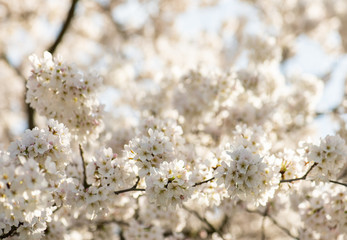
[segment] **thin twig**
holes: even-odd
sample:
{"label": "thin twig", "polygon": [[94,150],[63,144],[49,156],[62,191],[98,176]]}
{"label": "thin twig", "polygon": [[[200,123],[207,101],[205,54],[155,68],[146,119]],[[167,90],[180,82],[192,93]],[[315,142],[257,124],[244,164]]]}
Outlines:
{"label": "thin twig", "polygon": [[[310,172],[318,163],[314,163],[310,168],[305,174],[305,175],[299,178],[291,179],[284,179],[279,182],[281,183],[285,183],[303,180],[306,180],[307,177]],[[330,183],[332,183],[340,185],[347,187],[347,183],[344,183],[333,180],[329,180]]]}
{"label": "thin twig", "polygon": [[223,232],[223,230],[228,223],[229,221],[229,217],[225,214],[222,222],[218,229],[219,229],[219,231]]}
{"label": "thin twig", "polygon": [[261,227],[261,239],[264,240],[265,240],[266,236],[265,235],[265,224],[266,216],[268,216],[269,206],[267,203],[265,210],[262,215],[263,215]]}
{"label": "thin twig", "polygon": [[[280,225],[272,216],[267,213],[266,212],[266,217],[268,217],[273,223],[275,225],[289,236],[293,238],[294,239],[300,240],[299,239],[299,238],[291,234],[289,230],[286,228]],[[250,213],[254,213],[260,215],[264,217],[264,213],[263,213],[258,210],[252,210],[246,209],[246,211]]]}
{"label": "thin twig", "polygon": [[201,185],[205,183],[207,183],[214,180],[216,178],[214,177],[211,178],[201,182],[196,183],[191,187],[195,187]]}
{"label": "thin twig", "polygon": [[289,230],[286,228],[280,225],[272,216],[268,215],[267,216],[273,223],[275,225],[289,236],[293,238],[294,239],[300,240],[299,239],[299,238],[291,234]]}
{"label": "thin twig", "polygon": [[48,49],[48,50],[52,55],[62,40],[70,25],[74,16],[76,7],[78,0],[72,0],[71,5],[65,20],[63,24],[62,28],[54,42],[51,45]]}
{"label": "thin twig", "polygon": [[85,189],[89,188],[91,185],[87,183],[86,169],[84,156],[84,152],[83,148],[81,144],[79,144],[80,155],[81,157],[82,162],[83,174],[83,185]]}
{"label": "thin twig", "polygon": [[182,205],[183,209],[197,217],[200,221],[204,223],[209,227],[210,231],[215,232],[223,239],[224,239],[222,233],[213,226],[206,218],[201,216],[195,211],[188,208],[184,205]]}
{"label": "thin twig", "polygon": [[96,222],[96,225],[100,226],[108,224],[110,224],[114,223],[118,225],[129,226],[129,223],[121,221],[116,220],[114,219],[110,219],[112,220],[108,220],[100,221]]}
{"label": "thin twig", "polygon": [[333,180],[329,180],[330,183],[332,183],[340,185],[347,187],[347,183],[344,183]]}
{"label": "thin twig", "polygon": [[133,187],[126,189],[113,192],[116,194],[116,195],[127,192],[136,191],[146,191],[146,189],[143,189],[137,188],[137,186],[140,180],[140,178],[141,177],[137,176],[137,180]]}

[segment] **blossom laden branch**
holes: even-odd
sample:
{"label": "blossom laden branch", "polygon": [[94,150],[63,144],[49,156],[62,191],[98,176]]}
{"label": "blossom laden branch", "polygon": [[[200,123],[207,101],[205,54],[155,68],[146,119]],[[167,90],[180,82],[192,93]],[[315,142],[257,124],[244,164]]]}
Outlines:
{"label": "blossom laden branch", "polygon": [[306,180],[306,179],[308,175],[312,170],[314,167],[318,165],[318,163],[314,163],[309,169],[302,177],[293,179],[283,179],[279,182],[282,183],[293,182],[295,181]]}
{"label": "blossom laden branch", "polygon": [[[305,174],[305,175],[299,178],[289,179],[283,179],[279,182],[282,183],[289,183],[302,180],[306,180],[306,179],[308,175],[312,170],[314,167],[318,165],[318,163],[314,163],[310,168]],[[329,180],[330,183],[332,183],[347,187],[347,183],[343,183],[338,181],[333,180]]]}
{"label": "blossom laden branch", "polygon": [[126,189],[113,192],[116,194],[116,195],[127,192],[136,191],[146,191],[146,189],[138,188],[137,187],[140,180],[140,178],[141,177],[137,176],[137,180],[133,187]]}

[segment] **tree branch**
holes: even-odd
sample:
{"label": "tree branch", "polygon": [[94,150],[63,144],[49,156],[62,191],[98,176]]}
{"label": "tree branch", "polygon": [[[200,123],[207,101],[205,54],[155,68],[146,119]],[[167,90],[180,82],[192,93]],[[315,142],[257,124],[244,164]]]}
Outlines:
{"label": "tree branch", "polygon": [[318,163],[314,163],[306,173],[302,177],[293,179],[283,179],[279,182],[282,183],[293,182],[295,181],[306,180],[306,178],[308,175],[312,170]]}
{"label": "tree branch", "polygon": [[52,55],[62,40],[70,25],[74,16],[76,7],[78,0],[72,0],[71,5],[61,30],[57,37],[50,47],[49,46],[48,50]]}
{"label": "tree branch", "polygon": [[[314,163],[310,168],[305,174],[305,175],[299,178],[291,179],[283,179],[279,182],[282,183],[288,183],[296,181],[305,180],[306,180],[306,179],[308,175],[311,171],[318,163]],[[332,183],[340,185],[347,187],[347,183],[344,183],[333,180],[329,180],[330,183]]]}
{"label": "tree branch", "polygon": [[[26,103],[24,99],[24,102],[26,107],[27,117],[28,127],[29,129],[33,129],[35,127],[34,116],[34,109],[30,107],[30,104]],[[19,78],[23,79],[24,84],[26,84],[26,79],[21,72],[20,69],[11,64],[6,54],[2,53],[4,54],[1,54],[1,58],[16,74]],[[25,88],[26,90],[26,85]]]}
{"label": "tree branch", "polygon": [[17,225],[19,226],[12,226],[9,232],[5,234],[0,235],[0,239],[4,239],[12,236],[16,233],[17,229],[22,225],[24,224],[21,222]]}
{"label": "tree branch", "polygon": [[286,228],[280,225],[272,216],[268,214],[268,211],[264,216],[265,212],[263,213],[257,210],[252,210],[246,209],[247,212],[252,213],[253,213],[263,216],[264,218],[267,217],[272,221],[275,226],[276,226],[284,232],[289,236],[293,238],[294,239],[299,240],[299,238],[291,234],[289,230]]}
{"label": "tree branch", "polygon": [[330,183],[332,183],[340,185],[347,187],[347,183],[344,183],[332,180],[329,180]]}
{"label": "tree branch", "polygon": [[133,187],[126,189],[113,192],[116,194],[116,195],[127,192],[136,191],[146,191],[146,189],[143,189],[137,188],[137,186],[140,180],[140,178],[141,177],[137,176],[137,180]]}
{"label": "tree branch", "polygon": [[184,205],[182,205],[183,209],[197,217],[200,221],[204,223],[209,227],[210,231],[215,232],[223,239],[224,239],[222,233],[213,226],[206,218],[201,216],[195,211],[188,208]]}
{"label": "tree branch", "polygon": [[81,144],[79,144],[80,155],[81,157],[82,162],[83,174],[83,185],[85,189],[89,188],[91,185],[87,183],[86,169],[84,156],[84,152],[83,148]]}
{"label": "tree branch", "polygon": [[216,178],[214,177],[211,178],[201,182],[196,183],[191,187],[195,187],[201,185],[205,183],[207,183],[214,180]]}

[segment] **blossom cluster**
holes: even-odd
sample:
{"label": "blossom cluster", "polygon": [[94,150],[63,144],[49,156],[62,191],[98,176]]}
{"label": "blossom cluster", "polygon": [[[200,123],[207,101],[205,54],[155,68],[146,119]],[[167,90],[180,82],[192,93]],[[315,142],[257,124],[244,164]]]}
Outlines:
{"label": "blossom cluster", "polygon": [[146,192],[148,195],[151,202],[155,202],[160,206],[171,206],[182,205],[183,201],[187,201],[190,197],[192,193],[192,185],[190,181],[190,174],[185,168],[185,162],[181,160],[175,160],[171,162],[163,162],[159,168],[152,168],[150,175],[146,179],[146,186],[147,184]]}
{"label": "blossom cluster", "polygon": [[42,115],[48,118],[53,118],[63,123],[69,128],[71,133],[80,138],[84,139],[86,136],[93,135],[97,136],[102,125],[102,115],[103,109],[96,97],[95,91],[101,86],[101,79],[98,75],[91,73],[83,74],[76,66],[64,62],[61,57],[53,58],[49,52],[44,52],[44,58],[39,59],[36,55],[32,55],[30,59],[33,68],[32,73],[28,80],[27,85],[28,90],[26,100],[34,108]]}
{"label": "blossom cluster", "polygon": [[17,140],[10,145],[8,153],[2,152],[0,162],[0,218],[2,223],[1,228],[2,232],[6,234],[14,227],[18,228],[17,231],[20,235],[25,237],[40,238],[47,227],[47,222],[51,222],[51,216],[54,210],[62,204],[59,200],[61,187],[63,186],[65,174],[65,168],[70,160],[71,149],[70,146],[70,134],[67,128],[63,125],[53,120],[48,120],[48,127],[43,129],[35,128],[32,130],[28,130]]}
{"label": "blossom cluster", "polygon": [[311,144],[309,147],[309,152],[307,156],[308,160],[316,165],[311,171],[309,176],[318,181],[323,181],[334,180],[338,178],[341,171],[347,164],[347,160],[346,156],[347,152],[347,148],[344,140],[338,136],[327,136],[320,141],[320,145],[315,145]]}
{"label": "blossom cluster", "polygon": [[339,236],[347,231],[347,217],[346,213],[347,209],[347,199],[344,188],[336,186],[332,188],[328,189],[324,186],[322,186],[313,190],[309,193],[307,193],[306,200],[299,205],[300,213],[302,216],[302,220],[304,224],[304,227],[300,234],[300,239],[308,240],[309,239],[315,240],[316,239],[339,239]]}
{"label": "blossom cluster", "polygon": [[279,174],[275,163],[276,159],[270,158],[266,159],[262,159],[258,154],[254,154],[248,150],[243,148],[239,148],[232,151],[225,151],[222,157],[221,167],[218,167],[216,177],[220,183],[223,183],[232,197],[237,196],[242,200],[247,201],[256,205],[260,204],[263,205],[267,204],[268,199],[273,197],[276,189],[278,188],[279,182]]}
{"label": "blossom cluster", "polygon": [[31,130],[26,130],[24,134],[10,145],[9,150],[12,158],[17,158],[21,156],[34,159],[45,172],[46,176],[54,179],[58,174],[63,175],[65,174],[65,168],[68,164],[70,159],[71,151],[70,145],[71,135],[68,129],[63,124],[51,119],[48,122],[48,127],[44,129],[40,129],[37,127]]}
{"label": "blossom cluster", "polygon": [[[233,145],[227,145],[225,150],[221,153],[220,160],[220,165],[215,176],[220,184],[224,184],[230,196],[240,198],[240,199],[251,203],[258,207],[259,204],[264,205],[274,196],[275,192],[279,185],[280,180],[279,167],[279,160],[273,155],[268,154],[268,151],[263,150],[270,147],[260,128],[257,128],[253,131],[245,126],[238,126],[235,135]],[[263,141],[258,140],[263,139]]]}

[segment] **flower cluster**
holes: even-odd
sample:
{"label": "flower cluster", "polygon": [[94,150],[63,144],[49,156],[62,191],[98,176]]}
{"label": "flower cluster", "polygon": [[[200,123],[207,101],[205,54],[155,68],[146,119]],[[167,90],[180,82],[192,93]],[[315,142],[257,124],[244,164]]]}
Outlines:
{"label": "flower cluster", "polygon": [[318,165],[312,169],[309,175],[311,177],[318,181],[326,181],[338,178],[341,171],[344,166],[346,166],[347,160],[346,156],[347,152],[347,148],[344,140],[337,136],[327,136],[323,139],[321,139],[320,145],[313,145],[313,144],[309,146],[309,152],[307,156],[308,160],[313,162]]}
{"label": "flower cluster", "polygon": [[102,124],[102,117],[103,107],[99,103],[95,94],[96,89],[101,85],[101,78],[93,73],[83,74],[72,64],[64,63],[60,57],[54,59],[49,52],[44,52],[44,59],[40,59],[34,54],[30,58],[33,68],[32,73],[28,80],[27,85],[28,90],[26,100],[33,108],[37,110],[39,114],[49,118],[53,118],[63,123],[70,129],[71,133],[83,139],[88,136],[93,135],[97,135]]}
{"label": "flower cluster", "polygon": [[163,132],[156,130],[148,129],[148,136],[143,136],[140,138],[135,138],[128,143],[130,144],[125,146],[125,149],[128,155],[128,158],[135,161],[139,169],[139,176],[142,177],[150,174],[151,168],[158,168],[161,163],[165,161],[169,162],[173,160],[173,147],[171,142],[169,138],[165,136]]}
{"label": "flower cluster", "polygon": [[46,177],[51,178],[54,180],[59,174],[64,175],[65,168],[68,164],[70,160],[71,149],[70,146],[70,141],[71,135],[68,129],[61,123],[52,119],[48,120],[48,127],[44,129],[40,129],[36,127],[34,129],[25,131],[21,138],[11,143],[9,150],[12,158],[17,158],[21,156],[34,159],[39,165],[40,169],[46,173]]}
{"label": "flower cluster", "polygon": [[139,199],[140,212],[139,210],[139,218],[142,222],[150,225],[159,226],[163,229],[169,232],[178,232],[182,231],[186,224],[186,212],[182,208],[178,209],[166,208],[158,206],[149,202],[147,197],[144,196]]}
{"label": "flower cluster", "polygon": [[43,129],[35,128],[32,130],[26,130],[22,136],[10,145],[8,153],[0,153],[0,218],[2,223],[1,228],[4,233],[10,232],[11,228],[16,227],[18,233],[35,238],[40,238],[46,228],[47,222],[50,222],[52,213],[62,203],[59,199],[60,195],[60,191],[66,175],[65,169],[69,162],[71,153],[70,142],[70,134],[67,128],[62,124],[54,120],[48,120],[48,127]]}
{"label": "flower cluster", "polygon": [[86,182],[75,182],[70,183],[76,187],[70,189],[69,193],[68,203],[79,208],[86,208],[88,218],[95,218],[98,214],[103,215],[112,203],[112,199],[115,195],[114,191],[129,187],[135,178],[130,172],[129,167],[126,162],[121,159],[118,159],[116,154],[114,154],[111,148],[100,150],[92,160],[88,164],[86,168]]}
{"label": "flower cluster", "polygon": [[257,206],[258,204],[265,205],[270,197],[272,198],[279,184],[279,170],[275,162],[277,160],[272,157],[262,158],[257,154],[252,153],[250,150],[241,147],[234,150],[227,150],[223,152],[221,166],[217,168],[216,178],[219,183],[223,183],[232,197],[238,196],[242,200],[250,202]]}
{"label": "flower cluster", "polygon": [[26,238],[37,238],[41,237],[46,226],[46,222],[50,220],[50,216],[54,210],[51,192],[47,189],[48,183],[45,178],[45,175],[36,161],[31,158],[27,158],[20,156],[16,162],[9,157],[7,153],[0,152],[0,233],[8,233],[12,227],[18,228],[17,232],[22,236]]}
{"label": "flower cluster", "polygon": [[308,171],[309,167],[303,156],[303,154],[301,154],[291,149],[284,149],[284,151],[278,154],[278,158],[282,159],[282,162],[280,171],[282,179],[293,179],[302,177]]}
{"label": "flower cluster", "polygon": [[107,186],[114,190],[115,189],[124,187],[126,184],[126,179],[124,179],[123,173],[124,169],[122,170],[120,169],[125,167],[122,161],[118,159],[116,154],[113,154],[112,148],[104,149],[102,151],[98,152],[96,157],[87,165],[87,178],[89,183],[93,185],[100,186]]}
{"label": "flower cluster", "polygon": [[192,185],[193,185],[190,181],[190,173],[185,169],[185,165],[184,161],[180,160],[175,160],[171,162],[164,162],[160,164],[159,168],[152,168],[149,176],[145,178],[147,187],[146,192],[148,195],[150,201],[164,207],[169,206],[173,206],[182,205],[183,202],[189,199],[192,193]]}
{"label": "flower cluster", "polygon": [[344,188],[336,186],[328,189],[326,185],[315,189],[306,195],[306,200],[299,205],[300,212],[302,216],[304,227],[300,234],[300,239],[306,240],[331,239],[343,239],[346,237],[347,227],[347,217],[346,213],[347,209],[347,199]]}

